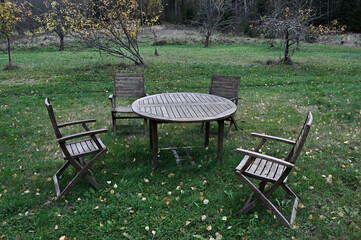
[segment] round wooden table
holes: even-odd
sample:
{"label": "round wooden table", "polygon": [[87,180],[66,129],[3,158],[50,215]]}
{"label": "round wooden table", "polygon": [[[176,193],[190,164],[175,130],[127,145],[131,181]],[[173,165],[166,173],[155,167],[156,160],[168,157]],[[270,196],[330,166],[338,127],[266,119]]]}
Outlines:
{"label": "round wooden table", "polygon": [[153,167],[156,168],[158,163],[158,138],[157,123],[190,123],[205,122],[205,148],[209,143],[209,123],[212,121],[217,121],[218,125],[218,138],[217,159],[221,161],[222,157],[224,130],[224,120],[227,119],[236,112],[237,106],[231,101],[225,98],[209,94],[195,93],[162,93],[141,98],[135,101],[132,105],[133,111],[139,115],[149,120],[150,144],[153,151]]}

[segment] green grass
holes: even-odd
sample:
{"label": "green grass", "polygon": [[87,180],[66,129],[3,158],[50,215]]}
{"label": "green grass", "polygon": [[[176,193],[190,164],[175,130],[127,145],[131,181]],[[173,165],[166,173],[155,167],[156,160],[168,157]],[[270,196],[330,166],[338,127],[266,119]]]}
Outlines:
{"label": "green grass", "polygon": [[[137,67],[109,56],[86,51],[74,52],[69,51],[59,52],[46,49],[16,50],[12,57],[19,69],[0,72],[1,113],[0,119],[0,239],[58,239],[63,235],[72,239],[209,239],[219,233],[226,239],[325,239],[361,239],[360,220],[361,184],[360,134],[361,128],[361,49],[332,46],[303,45],[293,58],[294,65],[264,65],[268,58],[278,59],[281,48],[257,44],[238,45],[212,45],[208,50],[199,45],[157,47],[161,56],[153,56],[153,47],[142,47],[141,51],[147,63],[146,67]],[[146,89],[149,94],[164,92],[207,92],[211,74],[241,75],[241,97],[236,118],[242,130],[233,132],[224,142],[223,163],[216,161],[216,135],[212,135],[209,149],[202,148],[203,136],[199,132],[199,124],[168,124],[159,126],[160,147],[191,145],[197,146],[189,151],[195,164],[188,160],[177,165],[171,151],[161,151],[159,168],[152,171],[148,134],[112,134],[109,95],[112,90],[112,76],[113,72],[143,72],[146,77]],[[249,214],[237,215],[251,191],[234,176],[233,170],[243,157],[232,150],[239,147],[250,149],[258,143],[250,137],[251,131],[295,139],[297,135],[292,129],[299,130],[309,109],[314,113],[314,123],[304,151],[288,180],[290,186],[300,197],[305,207],[298,210],[294,229],[286,229],[261,205]],[[109,190],[95,191],[84,181],[80,181],[65,198],[46,204],[55,195],[53,183],[48,180],[63,163],[44,104],[44,98],[49,96],[59,122],[90,118],[98,119],[92,129],[109,128],[109,132],[101,136],[109,151],[94,167],[98,181]],[[289,149],[271,142],[262,151],[283,158]],[[287,209],[291,207],[282,191],[278,191],[271,198],[274,203],[278,202]],[[333,185],[327,185],[323,176],[332,175]],[[1,54],[0,66],[6,66],[7,55]],[[75,171],[70,171],[63,179],[70,179]],[[203,203],[202,198],[210,200],[208,204]]]}

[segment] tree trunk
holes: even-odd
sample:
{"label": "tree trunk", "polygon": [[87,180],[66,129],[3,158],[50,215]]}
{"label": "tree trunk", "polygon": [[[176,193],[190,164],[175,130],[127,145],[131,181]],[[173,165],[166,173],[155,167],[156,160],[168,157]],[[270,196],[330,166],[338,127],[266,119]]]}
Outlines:
{"label": "tree trunk", "polygon": [[285,47],[284,56],[283,62],[284,64],[288,64],[289,62],[289,49],[290,45],[289,34],[290,33],[286,32],[285,41],[286,39],[285,43]]}
{"label": "tree trunk", "polygon": [[144,18],[143,13],[144,9],[143,11],[144,6],[142,5],[144,5],[143,0],[141,0],[140,3],[140,7],[141,13],[140,11],[141,19],[141,25],[144,25]]}
{"label": "tree trunk", "polygon": [[330,13],[330,0],[328,0],[327,3],[327,20],[329,25],[330,23],[331,20],[329,19],[331,18]]}
{"label": "tree trunk", "polygon": [[178,17],[177,15],[178,11],[178,0],[175,0],[174,3],[174,14],[175,20],[177,23]]}
{"label": "tree trunk", "polygon": [[8,55],[9,65],[8,65],[10,69],[12,66],[11,51],[11,48],[10,39],[8,35],[7,37],[7,49]]}
{"label": "tree trunk", "polygon": [[144,60],[143,59],[139,53],[140,52],[134,54],[134,58],[132,59],[135,64],[139,66],[144,66],[145,64]]}
{"label": "tree trunk", "polygon": [[153,31],[154,43],[154,49],[155,47],[154,52],[155,56],[159,56],[157,49],[157,38],[156,31],[154,28],[153,30],[152,33]]}
{"label": "tree trunk", "polygon": [[248,14],[247,0],[244,0],[244,18],[247,22]]}
{"label": "tree trunk", "polygon": [[208,33],[206,35],[204,47],[206,47],[206,49],[209,45],[209,40],[211,35],[212,34]]}
{"label": "tree trunk", "polygon": [[60,45],[59,50],[62,51],[64,50],[64,35],[62,34],[59,35],[60,41]]}

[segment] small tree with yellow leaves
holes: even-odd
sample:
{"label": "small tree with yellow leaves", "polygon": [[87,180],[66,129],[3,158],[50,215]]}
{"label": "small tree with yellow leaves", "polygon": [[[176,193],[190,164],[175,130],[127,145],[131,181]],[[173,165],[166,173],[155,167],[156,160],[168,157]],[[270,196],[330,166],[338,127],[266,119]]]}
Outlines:
{"label": "small tree with yellow leaves", "polygon": [[14,32],[16,24],[24,20],[25,17],[31,15],[31,11],[27,7],[27,1],[20,4],[15,3],[9,0],[2,0],[0,3],[0,31],[1,37],[7,41],[7,50],[9,63],[8,64],[7,69],[11,69],[14,68],[12,61],[11,54],[11,40],[14,35]]}
{"label": "small tree with yellow leaves", "polygon": [[344,31],[345,27],[338,25],[337,21],[333,21],[331,26],[327,26],[321,25],[317,27],[313,26],[311,22],[316,19],[315,15],[311,9],[294,8],[286,7],[281,11],[274,13],[268,16],[260,17],[262,18],[254,23],[251,27],[263,34],[267,38],[279,38],[283,39],[284,54],[280,61],[283,64],[291,64],[290,53],[292,47],[292,54],[299,47],[300,41],[304,40],[308,36],[324,36],[338,33]]}
{"label": "small tree with yellow leaves", "polygon": [[145,63],[140,53],[138,45],[138,36],[140,28],[140,23],[137,0],[88,0],[86,5],[78,3],[77,8],[77,13],[73,15],[76,19],[72,27],[73,30],[72,35],[83,41],[89,46],[97,48],[100,52],[105,52],[111,55],[128,59],[139,65],[144,65]]}
{"label": "small tree with yellow leaves", "polygon": [[44,4],[46,8],[44,12],[35,18],[41,25],[39,28],[39,33],[50,32],[56,33],[59,38],[60,42],[59,46],[59,50],[62,51],[64,50],[64,39],[66,35],[72,31],[72,27],[74,24],[74,15],[76,14],[75,7],[74,3],[70,2],[67,0],[47,0]]}

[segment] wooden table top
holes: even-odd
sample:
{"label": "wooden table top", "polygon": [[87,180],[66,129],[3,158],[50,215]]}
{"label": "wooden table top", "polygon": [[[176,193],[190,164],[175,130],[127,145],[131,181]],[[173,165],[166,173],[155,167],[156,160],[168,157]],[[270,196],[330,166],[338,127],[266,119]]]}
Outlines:
{"label": "wooden table top", "polygon": [[146,118],[160,122],[191,123],[213,121],[227,118],[237,111],[237,106],[231,101],[225,98],[209,94],[195,93],[163,93],[144,97],[137,100],[131,105],[134,112]]}

